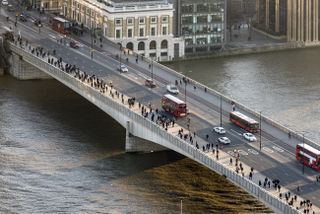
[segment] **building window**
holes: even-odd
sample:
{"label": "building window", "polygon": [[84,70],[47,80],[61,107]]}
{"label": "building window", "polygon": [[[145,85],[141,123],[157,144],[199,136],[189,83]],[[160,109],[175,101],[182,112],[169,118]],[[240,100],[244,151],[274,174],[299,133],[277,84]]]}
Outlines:
{"label": "building window", "polygon": [[139,24],[145,24],[145,18],[143,17],[139,17]]}
{"label": "building window", "polygon": [[139,35],[140,37],[144,37],[144,28],[140,28],[139,31]]}
{"label": "building window", "polygon": [[138,50],[145,50],[145,43],[143,42],[139,42],[138,45]]}
{"label": "building window", "polygon": [[156,34],[156,28],[155,27],[151,27],[151,36],[155,36]]}
{"label": "building window", "polygon": [[156,53],[151,53],[150,52],[149,57],[152,58],[156,57]]}
{"label": "building window", "polygon": [[167,35],[167,27],[165,26],[163,27],[162,28],[162,35]]}
{"label": "building window", "polygon": [[168,23],[168,16],[162,16],[162,23]]}
{"label": "building window", "polygon": [[150,18],[150,22],[153,24],[157,23],[157,17],[154,16]]}
{"label": "building window", "polygon": [[121,38],[121,30],[120,29],[116,29],[116,37],[117,39]]}
{"label": "building window", "polygon": [[168,45],[168,41],[167,40],[163,40],[161,43],[161,49],[167,49]]}
{"label": "building window", "polygon": [[115,25],[122,25],[122,19],[115,19]]}
{"label": "building window", "polygon": [[128,29],[127,36],[128,38],[132,38],[133,37],[132,33],[133,35],[132,30],[133,29]]}
{"label": "building window", "polygon": [[133,18],[127,18],[127,25],[133,25]]}
{"label": "building window", "polygon": [[150,50],[155,50],[156,48],[156,41],[151,41],[149,47]]}
{"label": "building window", "polygon": [[167,56],[168,56],[168,53],[166,52],[161,52],[161,56],[164,56],[162,57]]}

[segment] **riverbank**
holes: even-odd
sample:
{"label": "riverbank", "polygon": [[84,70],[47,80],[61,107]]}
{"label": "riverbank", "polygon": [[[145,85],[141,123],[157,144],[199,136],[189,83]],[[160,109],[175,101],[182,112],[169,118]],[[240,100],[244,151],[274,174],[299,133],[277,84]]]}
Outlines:
{"label": "riverbank", "polygon": [[165,64],[176,63],[174,62],[185,61],[204,59],[217,58],[233,56],[244,55],[261,53],[285,51],[294,49],[313,48],[319,48],[320,44],[308,45],[307,45],[300,43],[292,42],[294,43],[285,43],[267,44],[258,46],[254,46],[250,47],[250,45],[247,45],[247,47],[235,48],[228,48],[223,50],[223,51],[212,53],[205,55],[192,56],[179,59],[172,61],[168,61],[164,62]]}

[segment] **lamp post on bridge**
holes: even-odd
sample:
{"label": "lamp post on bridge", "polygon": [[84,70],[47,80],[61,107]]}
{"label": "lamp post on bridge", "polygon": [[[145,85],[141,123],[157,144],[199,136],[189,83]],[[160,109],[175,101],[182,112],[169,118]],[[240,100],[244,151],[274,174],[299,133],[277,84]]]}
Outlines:
{"label": "lamp post on bridge", "polygon": [[262,123],[262,111],[258,112],[260,113],[259,116],[259,121],[260,119],[259,124],[259,143],[260,141],[259,148],[261,152],[262,142],[262,132],[261,134],[262,130],[262,127],[261,129]]}
{"label": "lamp post on bridge", "polygon": [[220,95],[220,127],[222,127],[222,95]]}

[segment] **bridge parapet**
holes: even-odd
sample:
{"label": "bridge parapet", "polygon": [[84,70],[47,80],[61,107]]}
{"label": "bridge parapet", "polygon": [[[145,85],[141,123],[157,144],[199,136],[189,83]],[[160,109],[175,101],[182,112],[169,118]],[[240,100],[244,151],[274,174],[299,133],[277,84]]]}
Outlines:
{"label": "bridge parapet", "polygon": [[133,135],[147,140],[173,150],[200,163],[222,175],[226,176],[229,180],[241,187],[271,207],[274,211],[278,213],[297,214],[301,212],[290,206],[286,202],[281,200],[266,190],[260,187],[254,182],[243,176],[238,174],[208,154],[198,149],[192,145],[181,139],[169,131],[164,130],[163,128],[137,112],[130,108],[119,100],[105,94],[85,83],[75,78],[71,75],[62,71],[58,68],[46,62],[45,59],[40,59],[29,52],[20,48],[13,44],[11,44],[12,51],[23,57],[24,60],[58,80],[85,98],[104,111],[120,123],[124,127],[126,128],[128,123],[132,124],[132,126],[128,128]]}

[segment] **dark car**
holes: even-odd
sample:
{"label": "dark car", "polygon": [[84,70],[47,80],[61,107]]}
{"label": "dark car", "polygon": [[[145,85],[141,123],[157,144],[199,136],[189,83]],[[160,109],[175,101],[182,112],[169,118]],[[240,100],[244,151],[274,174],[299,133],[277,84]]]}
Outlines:
{"label": "dark car", "polygon": [[70,41],[70,47],[75,48],[73,49],[78,49],[79,47],[79,45],[74,41]]}
{"label": "dark car", "polygon": [[145,81],[145,85],[148,87],[152,88],[156,87],[156,85],[152,79],[146,79]]}
{"label": "dark car", "polygon": [[27,22],[27,18],[23,15],[22,14],[19,16],[19,20],[23,22]]}
{"label": "dark car", "polygon": [[36,26],[41,27],[42,27],[42,24],[40,19],[35,19],[37,18],[33,19],[32,21]]}

